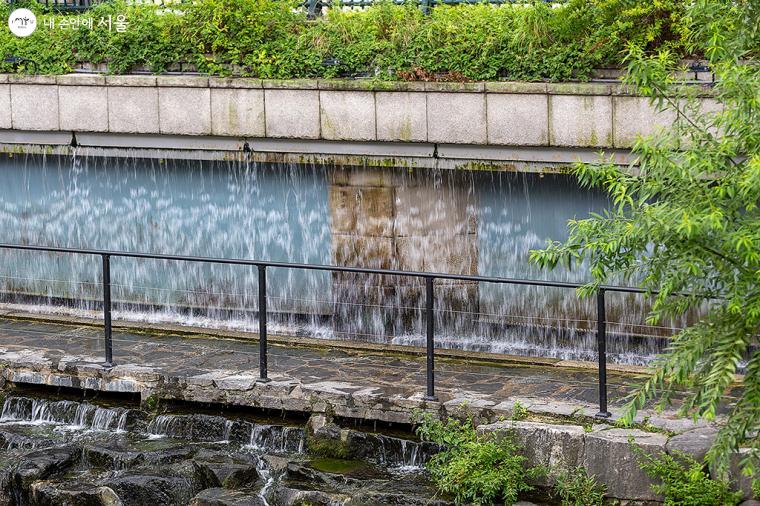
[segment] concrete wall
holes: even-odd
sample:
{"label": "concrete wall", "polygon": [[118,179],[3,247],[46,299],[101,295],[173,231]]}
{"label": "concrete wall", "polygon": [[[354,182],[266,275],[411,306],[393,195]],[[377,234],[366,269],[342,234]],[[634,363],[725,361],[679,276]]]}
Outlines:
{"label": "concrete wall", "polygon": [[619,84],[474,83],[374,83],[362,81],[299,80],[279,81],[236,78],[213,78],[193,76],[111,76],[79,74],[56,76],[0,75],[0,130],[191,136],[397,143],[433,143],[461,145],[561,148],[630,148],[638,134],[648,134],[673,121],[672,114],[657,114],[644,98],[631,95]]}

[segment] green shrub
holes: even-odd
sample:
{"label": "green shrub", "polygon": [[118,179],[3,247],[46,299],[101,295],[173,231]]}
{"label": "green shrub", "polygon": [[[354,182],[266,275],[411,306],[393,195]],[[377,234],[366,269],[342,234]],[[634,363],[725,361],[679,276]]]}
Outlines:
{"label": "green shrub", "polygon": [[711,479],[704,466],[689,455],[678,452],[674,455],[662,453],[658,456],[646,454],[638,445],[632,444],[639,459],[640,467],[651,477],[662,483],[651,486],[655,492],[663,495],[665,499],[664,506],[716,506],[737,505],[741,500],[741,493],[732,492],[728,484],[723,481]]}
{"label": "green shrub", "polygon": [[[37,2],[27,2],[38,14],[39,28],[31,37],[20,39],[6,31],[0,32],[0,53],[34,59],[42,73],[66,73],[79,61],[107,63],[110,73],[126,73],[136,66],[145,66],[160,73],[179,60],[196,64],[200,71],[216,75],[239,74],[264,78],[332,77],[365,75],[381,79],[465,80],[543,80],[588,79],[596,66],[620,63],[623,50],[629,42],[648,49],[667,48],[678,54],[683,51],[681,19],[683,5],[679,0],[572,0],[555,7],[544,2],[497,5],[481,4],[439,5],[426,16],[415,5],[396,5],[386,0],[364,10],[343,11],[336,8],[319,20],[308,20],[296,0],[197,0],[168,8],[113,0],[81,14],[52,14]],[[130,25],[123,33],[103,27],[58,29],[48,28],[43,21],[53,19],[58,26],[63,18],[98,18],[110,15],[124,15]],[[13,71],[12,65],[4,64],[0,70]]]}
{"label": "green shrub", "polygon": [[442,492],[453,495],[457,504],[492,504],[498,502],[512,504],[516,502],[520,493],[531,490],[528,480],[544,473],[543,469],[537,467],[531,468],[526,467],[524,457],[519,454],[520,449],[510,433],[497,438],[492,435],[479,435],[474,427],[472,417],[464,421],[449,419],[445,422],[435,419],[428,413],[421,417],[417,431],[421,438],[441,445],[443,450],[431,458],[427,466],[434,482]]}
{"label": "green shrub", "polygon": [[589,475],[584,467],[576,467],[569,469],[564,469],[558,474],[555,488],[555,492],[561,501],[562,506],[602,506],[605,492],[605,486],[598,483],[594,477]]}

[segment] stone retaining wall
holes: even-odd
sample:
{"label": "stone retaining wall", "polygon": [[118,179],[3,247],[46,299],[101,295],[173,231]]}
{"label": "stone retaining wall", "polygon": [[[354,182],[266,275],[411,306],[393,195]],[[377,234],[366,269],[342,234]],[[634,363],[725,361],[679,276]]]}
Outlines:
{"label": "stone retaining wall", "polygon": [[[585,148],[630,149],[638,134],[648,134],[673,122],[673,113],[657,113],[644,98],[630,94],[622,84],[570,83],[557,84],[496,82],[482,83],[374,82],[358,80],[297,80],[287,81],[189,76],[108,76],[93,74],[76,74],[56,76],[21,76],[0,74],[0,130],[61,132],[228,137],[243,139],[296,139],[329,141],[449,144],[506,147]],[[716,107],[713,99],[705,98],[706,108]]]}
{"label": "stone retaining wall", "polygon": [[[590,429],[579,425],[524,421],[504,421],[478,427],[479,433],[493,433],[498,438],[510,433],[523,449],[528,464],[532,466],[543,466],[549,470],[547,476],[540,479],[538,485],[551,487],[556,481],[559,470],[581,466],[601,484],[605,485],[608,497],[635,504],[656,504],[664,499],[650,487],[657,483],[640,468],[639,459],[632,447],[632,441],[646,454],[656,456],[666,453],[676,456],[685,453],[701,461],[712,444],[717,432],[716,428],[707,426],[690,429],[675,435],[662,432],[649,432],[637,429],[616,428],[606,424],[595,425]],[[736,453],[732,461],[732,485],[743,493],[745,499],[752,497],[751,479],[739,473],[739,463],[744,455]]]}

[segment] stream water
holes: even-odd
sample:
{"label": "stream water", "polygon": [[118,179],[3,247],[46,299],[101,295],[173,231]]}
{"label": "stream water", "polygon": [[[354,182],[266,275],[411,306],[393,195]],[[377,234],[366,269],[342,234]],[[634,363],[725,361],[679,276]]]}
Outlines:
{"label": "stream water", "polygon": [[[478,171],[345,168],[314,165],[266,165],[238,162],[26,155],[0,156],[0,230],[2,242],[189,255],[359,266],[579,282],[589,279],[585,265],[545,273],[529,263],[529,250],[542,247],[548,239],[564,239],[567,220],[584,217],[607,206],[604,195],[579,187],[571,176]],[[595,304],[579,300],[573,290],[461,282],[436,283],[436,343],[441,347],[576,359],[595,359]],[[416,280],[269,268],[267,289],[271,332],[403,344],[422,344],[424,289]],[[111,266],[116,319],[257,330],[257,274],[254,268],[179,262],[114,258]],[[66,312],[95,317],[101,295],[101,264],[97,256],[2,252],[0,287],[4,301],[17,309],[40,312]],[[608,304],[610,360],[644,365],[660,350],[673,329],[644,326],[647,306],[640,296],[609,293]]]}
{"label": "stream water", "polygon": [[69,504],[177,505],[181,504],[212,505],[371,504],[440,504],[422,466],[437,449],[408,437],[338,428],[337,438],[344,441],[352,460],[324,458],[310,453],[303,421],[266,418],[243,413],[185,412],[154,414],[135,407],[116,406],[83,400],[23,396],[14,394],[4,400],[0,417],[0,504],[18,505]]}

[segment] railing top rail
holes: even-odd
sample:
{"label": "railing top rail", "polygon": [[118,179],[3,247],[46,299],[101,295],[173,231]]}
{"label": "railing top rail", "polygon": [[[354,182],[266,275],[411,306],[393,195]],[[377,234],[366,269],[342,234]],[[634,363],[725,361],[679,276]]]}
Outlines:
{"label": "railing top rail", "polygon": [[[236,265],[259,266],[335,272],[371,274],[423,278],[430,278],[518,285],[576,289],[585,285],[581,283],[525,279],[472,275],[462,275],[434,272],[406,271],[400,270],[314,264],[257,260],[236,259],[196,256],[160,254],[92,249],[0,243],[0,249],[5,249],[59,253],[94,255],[116,257],[149,259]],[[604,285],[599,288],[608,291],[627,293],[646,293],[644,289],[633,287],[611,286]]]}

